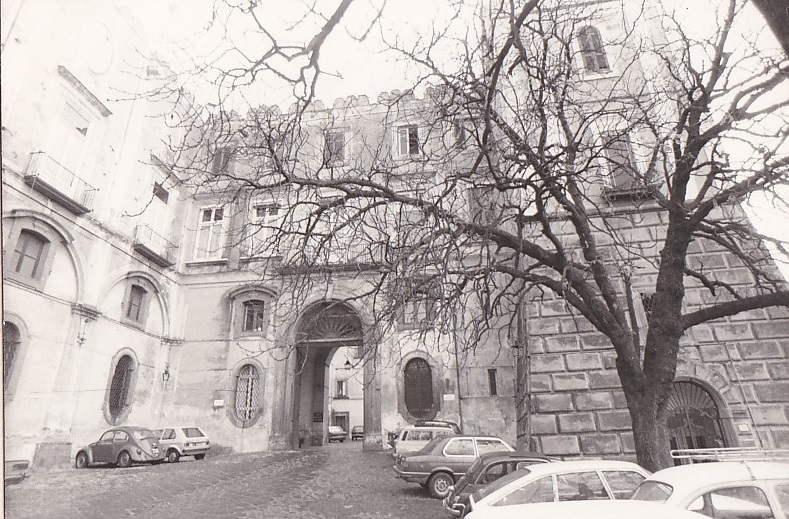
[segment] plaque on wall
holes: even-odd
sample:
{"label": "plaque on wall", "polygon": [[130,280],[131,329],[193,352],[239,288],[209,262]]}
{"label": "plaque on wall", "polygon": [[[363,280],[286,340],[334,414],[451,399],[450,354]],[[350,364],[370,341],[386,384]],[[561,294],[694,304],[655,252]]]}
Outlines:
{"label": "plaque on wall", "polygon": [[313,414],[313,421],[314,423],[323,422],[323,413],[321,412],[316,412],[314,413]]}

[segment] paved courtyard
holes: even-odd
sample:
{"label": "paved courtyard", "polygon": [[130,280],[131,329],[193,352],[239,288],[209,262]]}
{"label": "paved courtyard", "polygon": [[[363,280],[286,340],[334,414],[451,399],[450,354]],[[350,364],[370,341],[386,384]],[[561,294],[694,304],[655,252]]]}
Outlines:
{"label": "paved courtyard", "polygon": [[339,518],[446,519],[440,501],[433,499],[418,485],[395,479],[390,454],[362,452],[360,442],[346,442],[292,452],[229,455],[197,461],[187,458],[175,464],[136,466],[127,469],[103,468],[75,469],[35,473],[22,483],[5,487],[5,506],[7,519],[48,518],[119,518],[123,517],[152,518]]}

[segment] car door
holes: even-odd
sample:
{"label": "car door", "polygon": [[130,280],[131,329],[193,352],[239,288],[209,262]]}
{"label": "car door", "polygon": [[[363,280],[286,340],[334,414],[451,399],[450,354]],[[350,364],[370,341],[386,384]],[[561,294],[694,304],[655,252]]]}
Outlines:
{"label": "car door", "polygon": [[94,463],[108,463],[115,460],[114,459],[110,460],[112,448],[112,444],[115,430],[111,430],[105,432],[91,448]]}
{"label": "car door", "polygon": [[444,458],[444,464],[451,469],[457,479],[465,473],[473,462],[477,455],[473,438],[453,438],[448,441],[443,450]]}
{"label": "car door", "polygon": [[126,447],[128,450],[129,437],[127,433],[119,430],[115,431],[111,448],[111,458],[108,462],[114,462],[118,459],[118,454]]}

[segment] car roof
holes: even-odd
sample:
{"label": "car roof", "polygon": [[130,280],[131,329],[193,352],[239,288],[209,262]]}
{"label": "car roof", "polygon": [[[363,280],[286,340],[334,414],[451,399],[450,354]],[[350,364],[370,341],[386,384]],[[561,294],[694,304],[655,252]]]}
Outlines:
{"label": "car roof", "polygon": [[663,469],[654,473],[647,479],[666,483],[675,488],[686,486],[690,483],[694,488],[698,486],[698,482],[704,481],[705,486],[732,481],[766,480],[775,479],[789,479],[789,463],[757,461],[722,461],[720,462],[698,463],[677,466]]}

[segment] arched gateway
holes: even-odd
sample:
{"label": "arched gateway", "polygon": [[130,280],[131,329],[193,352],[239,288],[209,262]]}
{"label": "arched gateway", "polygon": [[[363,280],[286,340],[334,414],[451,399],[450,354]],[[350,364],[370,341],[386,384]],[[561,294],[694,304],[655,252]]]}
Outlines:
{"label": "arched gateway", "polygon": [[310,307],[299,320],[296,335],[296,359],[294,373],[292,428],[293,448],[297,438],[306,445],[322,445],[327,443],[327,430],[329,423],[329,368],[333,356],[339,347],[347,347],[364,367],[364,425],[365,431],[364,450],[381,450],[380,399],[377,389],[379,385],[374,359],[375,348],[365,344],[362,321],[352,308],[342,302],[324,302]]}

